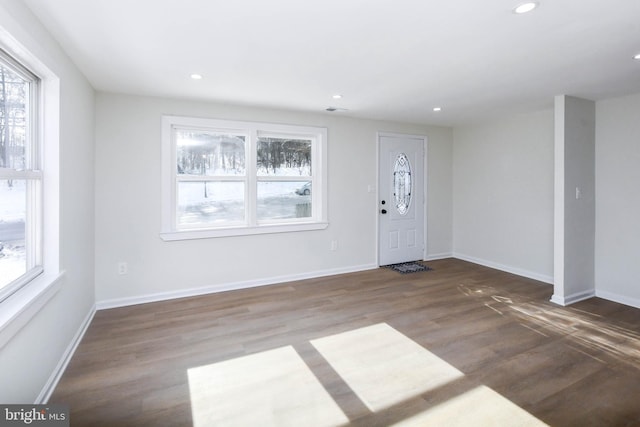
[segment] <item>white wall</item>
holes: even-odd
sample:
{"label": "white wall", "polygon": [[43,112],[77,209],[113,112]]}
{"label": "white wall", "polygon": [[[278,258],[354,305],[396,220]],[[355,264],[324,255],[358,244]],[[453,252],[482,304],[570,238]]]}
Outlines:
{"label": "white wall", "polygon": [[438,132],[431,130],[429,136],[427,154],[428,162],[426,174],[428,190],[427,207],[427,258],[442,258],[452,256],[453,244],[453,214],[452,210],[453,202],[453,174],[453,158],[452,129],[440,130]]}
{"label": "white wall", "polygon": [[21,1],[0,2],[0,30],[9,35],[15,47],[32,54],[59,78],[60,88],[60,118],[59,129],[61,174],[60,179],[60,268],[66,271],[61,288],[45,307],[0,350],[0,403],[24,403],[35,402],[42,394],[73,339],[92,310],[94,303],[94,260],[93,255],[94,241],[93,164],[94,92],[88,83]]}
{"label": "white wall", "polygon": [[[429,128],[396,123],[349,119],[338,115],[298,113],[209,103],[100,93],[96,99],[96,297],[101,306],[116,305],[190,293],[192,289],[217,290],[309,276],[370,268],[376,265],[376,234],[377,208],[376,193],[367,193],[367,187],[377,183],[376,132],[381,131],[428,135],[429,185],[435,189],[429,192],[429,211],[435,214],[428,222],[428,232],[435,237],[429,241],[429,252],[436,253],[451,253],[450,228],[451,204],[446,193],[451,181],[450,169],[446,166],[450,156],[451,130],[444,128]],[[160,124],[162,114],[320,126],[328,127],[328,148],[329,226],[327,230],[168,242],[160,240]],[[117,275],[119,261],[128,262],[129,274]],[[338,251],[330,251],[331,240],[338,240]]]}
{"label": "white wall", "polygon": [[454,253],[457,257],[552,283],[553,273],[553,142],[553,111],[547,110],[530,114],[507,117],[499,121],[454,128],[453,171],[453,219]]}
{"label": "white wall", "polygon": [[638,188],[640,181],[640,93],[636,95],[600,101],[596,105],[596,259],[595,269],[596,295],[640,308],[640,206],[640,192]]}

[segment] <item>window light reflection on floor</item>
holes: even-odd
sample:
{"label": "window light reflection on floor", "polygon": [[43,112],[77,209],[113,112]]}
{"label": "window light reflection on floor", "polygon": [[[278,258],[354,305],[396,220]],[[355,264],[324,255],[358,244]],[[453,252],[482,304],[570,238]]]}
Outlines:
{"label": "window light reflection on floor", "polygon": [[483,298],[487,301],[484,305],[502,316],[508,313],[513,314],[522,321],[522,325],[547,337],[546,332],[556,333],[568,337],[588,351],[589,356],[597,358],[600,352],[636,367],[640,366],[640,333],[630,328],[615,325],[608,321],[602,321],[599,315],[573,307],[563,307],[541,303],[536,301],[524,301],[499,295],[497,290],[489,286],[475,286],[459,285],[459,290],[465,295],[476,298]]}
{"label": "window light reflection on floor", "polygon": [[217,426],[334,426],[348,424],[348,419],[302,360],[293,347],[289,346],[187,370],[191,400],[194,427]]}
{"label": "window light reflection on floor", "polygon": [[311,343],[366,405],[371,411],[375,412],[419,395],[463,376],[461,372],[388,325],[383,323],[311,341]]}
{"label": "window light reflection on floor", "polygon": [[[381,323],[309,341],[312,345],[370,411],[357,417],[395,416],[394,412],[401,406],[403,419],[395,417],[396,426],[465,425],[500,425],[545,426],[542,422],[486,386],[478,386],[467,380],[463,373],[385,323]],[[188,375],[194,426],[342,426],[349,425],[349,419],[310,369],[292,345],[190,369]],[[431,405],[420,396],[439,396]],[[456,385],[455,391],[447,390],[450,385]]]}
{"label": "window light reflection on floor", "polygon": [[536,427],[547,425],[488,387],[480,386],[452,398],[439,405],[424,411],[393,425],[393,427],[434,426],[460,427],[477,426],[503,426]]}

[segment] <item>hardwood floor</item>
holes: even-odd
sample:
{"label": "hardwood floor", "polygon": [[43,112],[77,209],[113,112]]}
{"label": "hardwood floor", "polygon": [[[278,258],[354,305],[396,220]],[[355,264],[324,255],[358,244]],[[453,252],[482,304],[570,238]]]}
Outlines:
{"label": "hardwood floor", "polygon": [[[430,425],[419,416],[438,412],[450,402],[457,412],[441,412],[439,422],[448,417],[447,426],[481,411],[498,411],[501,405],[528,414],[551,426],[640,426],[640,310],[595,298],[565,308],[548,302],[553,290],[550,285],[454,259],[427,262],[434,270],[406,275],[383,269],[96,312],[92,323],[49,402],[70,404],[72,426],[194,425],[189,374],[194,368],[210,366],[277,349],[294,348],[283,357],[300,358],[321,387],[353,426],[381,426],[416,419],[415,425]],[[370,392],[321,352],[334,347],[318,345],[328,337],[344,333],[358,333],[378,324],[392,340],[412,340],[450,370],[460,373],[453,379],[373,411],[366,395]],[[385,345],[381,334],[381,358]],[[378,367],[371,375],[383,375]]]}

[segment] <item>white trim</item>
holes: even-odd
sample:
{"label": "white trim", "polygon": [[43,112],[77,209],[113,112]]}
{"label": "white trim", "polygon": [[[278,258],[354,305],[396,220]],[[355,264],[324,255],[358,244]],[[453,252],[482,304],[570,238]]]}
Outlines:
{"label": "white trim", "polygon": [[34,404],[46,404],[51,396],[77,349],[93,319],[96,312],[95,304],[90,310],[81,324],[80,327],[69,344],[51,375],[38,396]]}
{"label": "white trim", "polygon": [[541,274],[518,268],[512,267],[498,263],[454,252],[452,257],[462,260],[470,262],[506,272],[539,281],[550,284],[553,284],[553,277],[551,276]]}
{"label": "white trim", "polygon": [[563,306],[565,306],[567,305],[564,300],[564,298],[559,296],[555,294],[554,293],[550,299],[550,302]]}
{"label": "white trim", "polygon": [[423,259],[426,259],[427,255],[428,245],[428,233],[429,229],[428,224],[428,211],[429,207],[428,200],[429,183],[428,174],[428,152],[429,148],[428,139],[425,135],[423,141],[423,195],[424,199],[423,204],[423,250]]}
{"label": "white trim", "polygon": [[640,299],[626,296],[606,291],[602,291],[596,289],[595,296],[601,298],[618,303],[637,308],[640,308]]}
{"label": "white trim", "polygon": [[364,264],[364,265],[316,271],[315,272],[273,277],[269,278],[238,282],[215,285],[205,287],[158,293],[139,296],[113,299],[96,302],[96,309],[100,310],[121,307],[153,302],[170,300],[180,298],[251,288],[255,287],[272,285],[289,282],[355,272],[375,269],[379,268],[377,264]]}
{"label": "white trim", "polygon": [[444,259],[451,258],[453,257],[453,253],[449,252],[445,253],[443,253],[427,255],[424,259],[424,261],[431,261]]}
{"label": "white trim", "polygon": [[5,179],[28,180],[41,180],[43,175],[42,170],[20,170],[5,168],[0,168],[0,179],[4,180]]}
{"label": "white trim", "polygon": [[311,223],[266,225],[252,227],[244,227],[212,229],[194,230],[189,230],[170,232],[166,232],[160,233],[161,239],[165,241],[172,241],[198,239],[219,237],[236,236],[290,232],[317,230],[325,229],[330,225],[326,222]]}
{"label": "white trim", "polygon": [[565,95],[559,95],[554,98],[554,236],[553,240],[554,244],[554,296],[557,295],[560,300],[564,300],[565,288],[564,284],[565,274],[565,122],[566,100]]}
{"label": "white trim", "polygon": [[57,292],[61,286],[61,280],[64,276],[64,271],[56,276],[41,275],[36,278],[2,302],[2,309],[0,312],[0,350],[10,341],[12,337],[22,329],[46,304]]}
{"label": "white trim", "polygon": [[596,296],[595,291],[589,290],[591,291],[586,291],[573,294],[566,297],[554,294],[551,298],[550,301],[556,304],[563,306],[567,306],[583,300],[585,300]]}

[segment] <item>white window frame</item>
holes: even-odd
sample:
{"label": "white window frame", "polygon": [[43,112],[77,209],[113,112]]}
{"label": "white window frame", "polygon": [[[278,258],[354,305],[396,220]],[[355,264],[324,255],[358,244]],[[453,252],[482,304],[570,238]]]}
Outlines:
{"label": "white window frame", "polygon": [[5,66],[22,79],[29,84],[29,90],[26,109],[27,119],[25,150],[25,165],[24,169],[0,167],[0,182],[10,179],[26,181],[25,251],[26,263],[26,271],[20,276],[0,289],[0,303],[8,298],[43,272],[42,259],[42,194],[43,180],[41,139],[39,135],[39,128],[41,119],[39,106],[40,96],[40,79],[27,68],[17,61],[10,55],[0,49],[0,58]]}
{"label": "white window frame", "polygon": [[[322,127],[301,126],[254,122],[212,119],[165,115],[162,119],[162,226],[160,237],[166,241],[234,236],[315,230],[328,228],[327,211],[327,129]],[[173,135],[176,128],[190,128],[237,133],[246,135],[246,174],[243,178],[233,177],[229,180],[245,180],[245,221],[241,224],[229,224],[217,227],[191,229],[185,228],[179,229],[177,225],[177,183],[179,179],[176,166],[176,146]],[[259,221],[256,217],[257,207],[257,183],[261,181],[291,181],[293,177],[257,177],[256,150],[258,137],[267,135],[271,137],[299,137],[312,139],[312,197],[312,215],[308,218],[295,218],[284,220]]]}
{"label": "white window frame", "polygon": [[11,58],[39,78],[39,87],[37,91],[37,109],[32,113],[37,115],[37,126],[34,143],[39,150],[39,174],[41,182],[40,235],[38,240],[41,247],[41,269],[34,269],[29,276],[23,276],[24,284],[0,303],[0,350],[33,318],[38,314],[61,288],[65,274],[60,268],[60,150],[60,79],[52,70],[13,38],[10,34],[0,27],[0,48]]}

